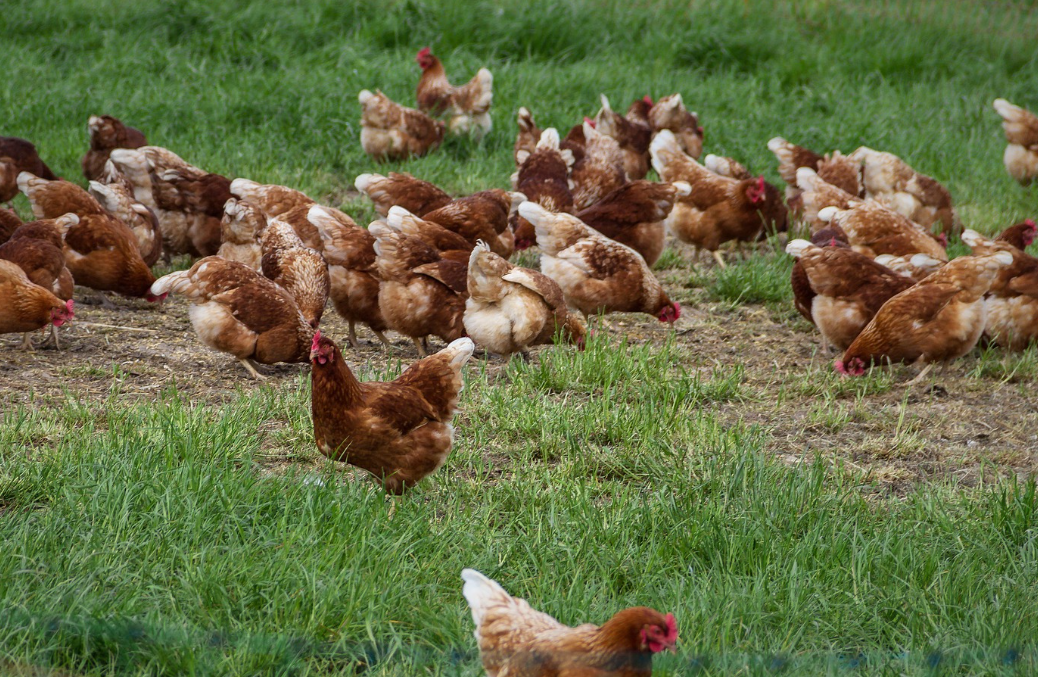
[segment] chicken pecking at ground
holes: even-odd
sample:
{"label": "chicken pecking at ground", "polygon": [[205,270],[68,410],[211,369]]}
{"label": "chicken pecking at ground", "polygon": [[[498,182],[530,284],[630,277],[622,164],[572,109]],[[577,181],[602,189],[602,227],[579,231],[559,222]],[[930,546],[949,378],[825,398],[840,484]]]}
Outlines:
{"label": "chicken pecking at ground", "polygon": [[650,314],[662,322],[673,323],[680,317],[680,305],[672,302],[642,257],[634,250],[604,236],[571,215],[553,213],[534,203],[526,202],[519,206],[521,215],[535,227],[538,246],[542,252],[541,271],[554,280],[562,290],[567,302],[585,315],[616,312],[634,312]]}
{"label": "chicken pecking at ground", "polygon": [[11,261],[0,259],[0,333],[23,333],[22,349],[33,349],[28,333],[50,325],[58,327],[73,318],[73,302],[61,300],[48,290],[30,281],[24,270],[17,264]]}
{"label": "chicken pecking at ground", "polygon": [[456,412],[459,394],[463,387],[462,368],[474,351],[472,339],[459,338],[438,353],[415,362],[393,382],[358,382],[335,343],[317,331],[311,345],[312,416],[315,442],[322,454],[334,460],[348,463],[369,472],[389,493],[400,494],[437,470],[445,461],[453,442],[452,418]]}
{"label": "chicken pecking at ground", "polygon": [[174,272],[159,279],[151,286],[151,293],[157,295],[172,293],[183,295],[192,303],[189,314],[193,327],[202,342],[214,350],[231,354],[240,361],[254,378],[264,378],[253,365],[252,360],[265,364],[306,362],[314,331],[287,291],[244,264],[212,256],[198,260],[189,270]]}
{"label": "chicken pecking at ground", "polygon": [[322,255],[313,249],[306,247],[289,224],[275,217],[268,223],[261,236],[261,271],[265,277],[275,282],[290,294],[305,319],[315,329],[319,326],[330,292],[330,281],[328,267]]}
{"label": "chicken pecking at ground", "polygon": [[552,279],[536,271],[514,265],[492,252],[485,243],[480,242],[471,253],[468,265],[467,289],[469,294],[464,315],[464,326],[469,336],[492,353],[504,356],[525,352],[530,346],[551,343],[557,336],[583,349],[586,331],[584,322],[567,308],[562,290]]}
{"label": "chicken pecking at ground", "polygon": [[476,628],[475,635],[487,677],[651,677],[653,655],[665,651],[675,652],[679,633],[674,616],[646,607],[633,607],[618,612],[600,626],[585,624],[575,627],[565,626],[549,615],[534,609],[523,599],[510,596],[498,583],[470,568],[462,571],[464,596],[470,608]]}
{"label": "chicken pecking at ground", "polygon": [[443,207],[452,202],[451,196],[434,184],[414,177],[406,173],[390,172],[388,176],[372,173],[360,174],[355,181],[356,188],[371,199],[378,214],[385,218],[393,206],[399,206],[420,217],[427,213]]}
{"label": "chicken pecking at ground", "polygon": [[422,71],[415,96],[420,110],[435,116],[447,116],[449,130],[453,134],[474,134],[482,137],[491,130],[492,124],[489,112],[493,96],[493,78],[489,70],[481,68],[469,82],[462,86],[452,86],[447,79],[442,63],[431,51],[428,46],[418,52],[415,59]]}
{"label": "chicken pecking at ground", "polygon": [[81,164],[84,177],[89,181],[101,180],[105,172],[105,166],[112,150],[118,148],[135,149],[148,145],[145,136],[140,130],[125,125],[117,118],[107,115],[90,116],[88,123],[89,140],[90,146],[88,151],[83,158]]}
{"label": "chicken pecking at ground", "polygon": [[89,192],[106,211],[120,220],[129,227],[134,234],[144,262],[149,266],[155,265],[162,253],[162,240],[161,229],[156,214],[151,208],[136,200],[131,189],[121,182],[105,183],[89,181]]}
{"label": "chicken pecking at ground", "polygon": [[1003,119],[1003,128],[1007,142],[1003,160],[1006,169],[1010,176],[1022,185],[1029,185],[1038,175],[1038,116],[1028,110],[1012,104],[1006,100],[1000,98],[993,101],[993,107]]}
{"label": "chicken pecking at ground", "polygon": [[965,256],[952,260],[939,270],[888,300],[835,363],[835,370],[844,375],[863,375],[870,364],[895,363],[919,363],[927,365],[913,381],[921,380],[935,363],[944,363],[966,355],[977,343],[986,325],[986,310],[984,297],[1003,269],[1013,264],[1014,256],[1007,252],[999,251],[985,256]]}
{"label": "chicken pecking at ground", "polygon": [[380,91],[361,90],[359,98],[362,108],[360,141],[365,153],[377,160],[398,160],[425,155],[439,146],[444,137],[445,123],[432,118],[420,111],[402,106],[392,101]]}

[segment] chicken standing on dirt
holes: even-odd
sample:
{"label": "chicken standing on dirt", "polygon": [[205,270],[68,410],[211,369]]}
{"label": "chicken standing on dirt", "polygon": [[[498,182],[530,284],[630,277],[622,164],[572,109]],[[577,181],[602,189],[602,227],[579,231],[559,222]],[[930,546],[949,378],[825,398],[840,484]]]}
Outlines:
{"label": "chicken standing on dirt", "polygon": [[28,333],[47,326],[49,323],[57,328],[73,317],[73,302],[61,300],[48,290],[31,282],[23,270],[14,262],[0,259],[0,333],[23,333],[22,349],[31,350],[32,346]]}
{"label": "chicken standing on dirt", "polygon": [[369,472],[390,493],[399,495],[442,466],[454,442],[452,421],[463,384],[461,370],[474,351],[472,339],[459,338],[444,349],[411,365],[399,378],[391,382],[358,382],[334,342],[317,331],[313,338],[310,351],[312,391],[312,415],[315,441],[320,452],[329,458],[351,464]]}
{"label": "chicken standing on dirt", "polygon": [[1010,176],[1022,185],[1029,185],[1038,175],[1038,116],[1031,112],[1000,98],[994,101],[993,106],[1003,119],[1003,128],[1008,145],[1005,150],[1003,159],[1005,167]]}
{"label": "chicken standing on dirt", "polygon": [[362,90],[359,95],[362,111],[360,140],[365,153],[377,160],[401,160],[413,156],[422,156],[439,146],[444,136],[445,126],[443,122],[435,120],[420,111],[402,106],[392,101],[380,91],[373,93],[368,90]]}
{"label": "chicken standing on dirt", "polygon": [[535,226],[538,245],[542,252],[541,271],[554,280],[562,290],[568,303],[586,315],[616,312],[636,312],[650,314],[662,322],[673,323],[680,317],[680,306],[670,299],[641,256],[634,250],[602,235],[572,215],[552,213],[535,204],[527,202],[519,206],[521,215]]}
{"label": "chicken standing on dirt", "polygon": [[471,253],[468,266],[468,297],[464,317],[464,328],[477,344],[498,355],[506,356],[516,353],[524,353],[530,346],[551,343],[560,331],[564,339],[583,349],[586,331],[585,323],[567,308],[563,294],[557,283],[537,271],[516,266],[490,251],[488,246],[481,242]]}
{"label": "chicken standing on dirt", "polygon": [[416,99],[420,110],[435,116],[448,115],[448,130],[453,134],[472,133],[481,137],[490,131],[492,124],[489,112],[493,96],[492,88],[493,82],[492,74],[485,68],[480,68],[475,76],[466,85],[455,87],[449,83],[442,64],[438,58],[432,54],[430,48],[426,47],[418,52],[415,59],[423,73],[417,86]]}
{"label": "chicken standing on dirt", "polygon": [[105,172],[105,166],[109,158],[111,151],[117,148],[135,149],[148,145],[145,136],[140,130],[127,126],[115,117],[107,115],[89,116],[88,125],[90,148],[83,158],[81,164],[84,177],[89,181],[100,181]]}
{"label": "chicken standing on dirt", "polygon": [[190,270],[174,272],[159,279],[152,286],[151,293],[158,295],[177,292],[192,302],[189,314],[193,326],[201,341],[210,348],[236,356],[254,378],[265,378],[257,372],[251,360],[265,364],[306,362],[314,331],[296,305],[291,295],[279,286],[244,264],[212,256],[197,261]]}
{"label": "chicken standing on dirt", "polygon": [[869,365],[880,363],[919,363],[927,365],[914,381],[922,380],[934,363],[951,361],[968,353],[977,343],[985,327],[986,319],[984,297],[1002,270],[1014,263],[1014,257],[1005,251],[983,256],[967,256],[954,259],[938,271],[887,301],[834,365],[838,373],[854,376],[864,374]]}
{"label": "chicken standing on dirt", "polygon": [[510,596],[498,583],[470,568],[462,571],[464,596],[470,608],[476,628],[474,633],[487,677],[651,677],[653,655],[663,651],[675,652],[679,634],[674,614],[664,614],[647,607],[633,607],[618,612],[602,625],[583,624],[576,627],[565,626],[549,615],[533,609],[526,600]]}

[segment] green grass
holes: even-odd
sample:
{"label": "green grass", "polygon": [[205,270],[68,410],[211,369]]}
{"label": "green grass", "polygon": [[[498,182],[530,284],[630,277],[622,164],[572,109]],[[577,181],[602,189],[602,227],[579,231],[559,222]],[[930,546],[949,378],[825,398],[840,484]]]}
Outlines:
{"label": "green grass", "polygon": [[[785,393],[751,393],[743,366],[699,360],[674,341],[641,345],[596,335],[583,353],[561,348],[499,371],[469,367],[454,451],[446,466],[404,499],[389,501],[367,481],[343,480],[341,469],[314,457],[306,379],[277,388],[245,388],[235,401],[220,407],[197,404],[169,387],[156,401],[128,404],[115,389],[106,400],[11,408],[0,415],[0,659],[100,675],[290,675],[365,674],[480,675],[458,573],[474,566],[566,623],[600,622],[625,605],[646,604],[677,614],[681,628],[680,652],[656,660],[660,675],[797,674],[1030,674],[1038,670],[1038,515],[1034,479],[986,480],[971,489],[935,481],[893,498],[868,478],[823,459],[788,468],[768,454],[768,429],[723,421],[718,411],[752,398],[815,397],[807,423],[835,431],[858,415],[857,402],[895,387],[889,370],[841,380],[822,359]],[[820,151],[866,145],[896,153],[949,186],[967,225],[989,233],[1036,212],[1036,193],[1018,188],[1001,168],[1003,137],[990,103],[997,95],[1036,108],[1038,13],[1033,2],[703,1],[698,3],[540,0],[503,6],[454,0],[253,4],[187,1],[140,5],[122,0],[39,0],[5,7],[0,98],[5,133],[30,138],[57,173],[77,178],[89,114],[110,112],[207,170],[294,186],[366,218],[371,206],[346,197],[356,175],[374,168],[358,147],[359,89],[379,87],[398,101],[413,103],[415,51],[430,43],[458,81],[486,64],[495,75],[494,132],[482,142],[449,140],[439,152],[411,163],[391,164],[460,193],[508,183],[517,106],[528,105],[540,124],[566,127],[595,110],[602,91],[619,107],[636,97],[680,91],[706,127],[706,151],[733,156],[778,182],[767,139],[779,134]],[[790,258],[776,250],[718,270],[689,266],[670,251],[656,268],[678,268],[713,301],[788,309]],[[1034,381],[1034,349],[1018,357],[988,350],[976,364],[976,377]],[[891,421],[899,448],[913,449],[916,422],[902,406],[903,421]]]}

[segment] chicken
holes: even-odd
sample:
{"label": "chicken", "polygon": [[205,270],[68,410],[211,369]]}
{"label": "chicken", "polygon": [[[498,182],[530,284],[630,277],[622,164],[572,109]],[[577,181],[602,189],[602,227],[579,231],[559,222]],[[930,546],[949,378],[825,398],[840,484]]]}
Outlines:
{"label": "chicken", "polygon": [[51,325],[58,327],[73,318],[73,301],[63,301],[46,289],[30,281],[24,270],[12,261],[0,259],[0,333],[23,333],[22,349],[33,349],[27,333]]}
{"label": "chicken", "polygon": [[1038,175],[1038,116],[1023,108],[1014,105],[1000,98],[993,102],[994,108],[1003,119],[1003,129],[1008,144],[1003,157],[1004,166],[1011,177],[1024,186],[1029,185]]}
{"label": "chicken", "polygon": [[826,227],[826,223],[818,217],[819,212],[826,207],[836,207],[843,210],[849,209],[854,205],[859,204],[861,200],[843,190],[824,181],[812,168],[802,167],[796,170],[794,188],[797,192],[795,200],[802,220],[809,225],[813,232]]}
{"label": "chicken", "polygon": [[517,122],[519,130],[513,149],[514,157],[517,168],[521,166],[523,163],[519,155],[521,151],[525,151],[526,155],[532,154],[535,150],[543,132],[536,125],[533,119],[532,114],[526,107],[520,107],[517,116]]}
{"label": "chicken", "polygon": [[387,216],[391,207],[400,206],[419,217],[449,204],[453,200],[448,194],[433,184],[416,178],[409,174],[392,172],[387,176],[370,173],[359,175],[355,181],[356,188],[370,198],[374,204],[377,213],[383,217]]}
{"label": "chicken", "polygon": [[237,358],[255,379],[265,378],[253,367],[252,359],[264,364],[306,362],[314,330],[303,316],[288,292],[242,263],[213,256],[200,259],[189,270],[174,272],[155,281],[150,292],[158,297],[170,293],[183,294],[192,304],[188,315],[201,341],[213,350],[230,354]]}
{"label": "chicken", "polygon": [[977,343],[985,327],[986,315],[984,297],[1003,269],[1013,264],[1014,256],[1002,251],[983,256],[966,256],[952,260],[939,270],[887,301],[834,365],[838,373],[855,376],[863,374],[871,363],[922,363],[927,365],[913,382],[922,379],[934,363],[951,361],[968,353]]}
{"label": "chicken", "polygon": [[268,223],[261,236],[261,247],[262,253],[261,266],[263,275],[289,292],[302,315],[314,329],[318,327],[329,296],[330,282],[328,267],[323,257],[317,251],[304,246],[290,225],[275,217]]}
{"label": "chicken", "polygon": [[374,93],[363,89],[358,96],[362,107],[361,127],[361,144],[365,152],[377,160],[399,160],[414,156],[422,156],[438,147],[444,136],[445,124],[417,110],[404,107],[392,101],[378,90]]}
{"label": "chicken", "polygon": [[590,207],[577,212],[576,217],[602,234],[637,251],[649,266],[653,265],[663,251],[665,235],[664,221],[670,213],[677,199],[689,195],[691,188],[687,183],[679,182],[672,184],[638,180],[620,187]]}
{"label": "chicken", "polygon": [[627,111],[625,117],[628,121],[652,128],[649,118],[649,113],[654,104],[650,96],[646,95],[642,99],[638,99],[632,102]]}
{"label": "chicken", "polygon": [[65,181],[49,181],[24,172],[17,178],[20,189],[28,198],[37,217],[56,219],[68,213],[75,213],[79,221],[62,224],[66,264],[77,284],[101,291],[111,291],[129,297],[141,297],[153,302],[162,299],[150,293],[149,289],[155,279],[150,269],[141,256],[136,236],[122,221],[109,215],[95,199],[80,187]]}
{"label": "chicken", "polygon": [[392,229],[423,241],[438,251],[442,258],[456,261],[468,265],[469,256],[474,247],[469,241],[460,235],[433,222],[424,220],[412,214],[402,207],[395,206],[390,209],[386,222]]}
{"label": "chicken", "polygon": [[946,261],[941,261],[927,255],[919,253],[908,256],[897,257],[886,254],[875,257],[874,261],[902,275],[910,277],[916,281],[920,281],[945,265]]}
{"label": "chicken", "polygon": [[221,222],[221,244],[217,255],[225,259],[240,262],[257,271],[261,270],[262,253],[260,235],[266,227],[267,221],[261,210],[250,201],[231,198],[225,205],[224,217]]}
{"label": "chicken", "polygon": [[480,240],[487,242],[495,253],[508,259],[515,250],[515,237],[509,225],[510,216],[525,198],[524,194],[495,189],[475,193],[469,196],[455,200],[445,206],[422,215],[423,220],[435,223],[462,236],[473,246]]}
{"label": "chicken", "polygon": [[[779,172],[786,184],[786,198],[790,209],[798,215],[805,211],[818,211],[805,208],[802,201],[802,194],[811,189],[800,186],[800,177],[805,176],[801,170],[810,172],[810,176],[816,177],[827,185],[839,190],[841,195],[846,193],[849,198],[864,198],[864,189],[862,185],[861,165],[838,151],[822,156],[810,150],[794,144],[781,137],[775,137],[768,142],[768,147],[779,161]],[[804,219],[810,223],[815,217],[811,214]]]}
{"label": "chicken", "polygon": [[471,133],[482,137],[491,130],[492,124],[489,112],[493,95],[492,89],[493,79],[489,70],[481,68],[468,84],[458,87],[452,86],[447,79],[442,63],[431,52],[430,48],[425,47],[416,54],[416,61],[423,72],[417,86],[416,97],[419,110],[437,116],[446,114],[449,118],[448,129],[453,134],[464,134]]}
{"label": "chicken", "polygon": [[754,179],[753,175],[742,164],[730,157],[719,156],[712,154],[708,154],[704,159],[703,164],[708,170],[718,175],[739,180]]}
{"label": "chicken", "polygon": [[584,123],[589,122],[593,127],[593,122],[586,118],[584,122],[573,126],[562,140],[559,145],[560,150],[569,150],[576,164],[585,157],[587,140],[584,133]]}
{"label": "chicken", "polygon": [[568,304],[587,315],[615,312],[638,312],[653,315],[662,322],[673,323],[680,317],[680,305],[672,302],[641,256],[631,248],[605,237],[572,215],[551,213],[535,203],[526,202],[519,206],[520,214],[535,227],[538,246],[542,250],[541,271],[554,280],[562,290]]}
{"label": "chicken", "polygon": [[162,252],[162,238],[158,220],[153,210],[135,199],[132,190],[121,183],[104,184],[97,181],[89,181],[89,192],[107,212],[120,220],[129,227],[134,234],[142,257],[146,265],[151,266],[157,262]]}
{"label": "chicken", "polygon": [[853,249],[872,258],[881,254],[900,256],[923,253],[941,261],[947,261],[948,257],[942,244],[902,215],[873,200],[854,204],[849,209],[843,210],[834,207],[827,207],[819,212],[819,220],[838,225],[846,232]]}
{"label": "chicken", "polygon": [[[514,183],[518,192],[522,193],[527,199],[540,205],[549,211],[571,213],[573,209],[573,196],[570,190],[568,176],[574,161],[572,151],[560,149],[559,133],[553,128],[548,128],[542,132],[533,151],[529,152],[522,150],[517,154],[519,166]],[[532,225],[516,213],[512,217],[512,227],[515,234],[515,249],[522,250],[534,245],[536,241],[536,236]]]}
{"label": "chicken", "polygon": [[[791,272],[791,286],[793,294],[794,307],[811,324],[816,325],[812,312],[813,299],[817,293],[812,289],[805,267],[799,260],[795,260]],[[849,249],[846,236],[837,226],[812,234],[810,243],[819,247],[839,247]]]}
{"label": "chicken", "polygon": [[[809,284],[810,302],[798,298],[798,306],[806,306],[810,311],[810,318],[823,335],[823,351],[828,352],[830,344],[844,351],[888,299],[913,285],[915,281],[876,263],[866,256],[847,248],[836,246],[819,247],[805,240],[797,239],[788,243],[785,251],[795,257],[805,273]],[[803,291],[794,287],[795,296]]]}
{"label": "chicken", "polygon": [[216,253],[220,247],[221,224],[224,204],[230,197],[229,180],[222,176],[208,173],[187,163],[170,150],[156,146],[144,146],[137,149],[112,149],[109,160],[132,182],[134,195],[138,201],[153,209],[158,220],[163,239],[163,254],[168,257],[175,255],[208,256]]}
{"label": "chicken", "polygon": [[997,237],[996,241],[1008,243],[1023,251],[1034,242],[1038,233],[1038,225],[1031,219],[1025,219],[1025,220],[1008,228]]}
{"label": "chicken", "polygon": [[505,356],[515,353],[524,353],[530,346],[550,343],[560,332],[563,338],[583,349],[586,331],[584,322],[567,308],[562,291],[552,279],[536,271],[516,266],[490,251],[488,246],[482,242],[472,251],[468,264],[467,288],[469,293],[464,316],[464,325],[468,335],[491,352]]}
{"label": "chicken", "polygon": [[686,109],[680,92],[660,98],[648,111],[648,120],[654,134],[664,130],[668,130],[673,133],[681,150],[693,158],[697,159],[701,156],[704,137],[704,131],[698,120],[697,114]]}
{"label": "chicken", "polygon": [[[61,233],[69,225],[79,221],[75,214],[67,214],[56,220],[41,220],[26,224],[14,232],[9,240],[0,246],[0,259],[16,264],[22,269],[29,281],[49,291],[60,300],[65,301],[70,319],[72,314],[72,299],[74,288],[74,280],[65,263]],[[60,349],[56,326],[51,324],[51,334],[56,348]],[[31,343],[27,333],[23,338],[23,347],[31,349]]]}
{"label": "chicken", "polygon": [[14,210],[5,208],[0,208],[0,244],[6,242],[17,229],[23,225],[23,222]]}
{"label": "chicken", "polygon": [[148,145],[145,136],[140,130],[125,125],[115,117],[105,115],[89,117],[88,128],[90,140],[90,148],[81,161],[83,174],[88,181],[101,180],[111,151],[117,148],[135,149]]}
{"label": "chicken", "polygon": [[[357,322],[366,324],[383,344],[388,346],[389,342],[383,334],[388,327],[379,305],[380,279],[376,266],[375,239],[372,233],[356,225],[350,217],[339,210],[314,204],[307,212],[306,219],[317,231],[320,239],[321,251],[328,265],[330,285],[330,297],[337,313],[347,321],[349,328],[349,342],[353,348],[358,348],[355,326]],[[290,216],[291,211],[283,216]]]}
{"label": "chicken", "polygon": [[583,624],[572,628],[562,624],[547,614],[535,610],[524,599],[512,597],[497,583],[471,568],[462,571],[464,596],[470,607],[476,628],[475,635],[487,677],[650,677],[652,673],[652,655],[667,650],[675,652],[679,633],[673,613],[664,615],[651,608],[635,607],[620,611],[602,625]]}
{"label": "chicken", "polygon": [[781,137],[774,137],[768,141],[767,147],[775,155],[779,162],[778,169],[780,176],[787,185],[786,192],[786,200],[793,201],[799,196],[798,183],[798,169],[807,168],[817,172],[822,156],[808,149],[792,143]]}
{"label": "chicken", "polygon": [[[984,300],[986,315],[984,334],[991,343],[1016,351],[1023,350],[1038,338],[1038,259],[1024,252],[1022,248],[1012,244],[1008,241],[1021,239],[1019,225],[1010,228],[993,241],[968,228],[962,234],[962,241],[970,246],[974,255],[987,255],[1002,252],[1013,256],[1013,263],[999,274]],[[1032,223],[1030,234],[1025,229],[1023,239],[1034,236]]]}
{"label": "chicken", "polygon": [[[738,242],[755,240],[765,224],[762,215],[776,214],[778,210],[769,201],[763,177],[741,181],[717,175],[709,171],[681,150],[675,136],[667,129],[657,134],[650,148],[653,164],[663,181],[684,181],[690,184],[692,193],[679,199],[667,219],[667,225],[678,238],[695,246],[710,251],[721,267],[726,266],[718,250],[722,243],[734,240]],[[779,199],[776,193],[772,198]]]}
{"label": "chicken", "polygon": [[585,138],[584,155],[573,163],[571,175],[572,192],[575,209],[583,209],[592,205],[627,182],[624,166],[624,153],[615,139],[596,130],[592,121],[585,119],[583,126],[583,133]]}
{"label": "chicken", "polygon": [[378,295],[378,303],[388,327],[412,339],[421,357],[426,356],[422,341],[429,335],[436,335],[447,343],[459,338],[464,334],[463,320],[466,296],[467,270],[464,264],[442,258],[434,248],[420,240],[397,232],[384,222],[376,221],[369,226],[369,231],[376,239],[375,249],[377,266],[382,282]]}
{"label": "chicken", "polygon": [[345,462],[365,470],[390,494],[401,494],[443,465],[454,441],[452,422],[463,385],[461,369],[474,352],[472,339],[459,338],[437,353],[413,364],[393,382],[358,382],[334,342],[317,331],[311,345],[312,416],[315,442],[321,453],[334,460]]}
{"label": "chicken", "polygon": [[[785,232],[788,228],[788,211],[778,189],[773,185],[764,181],[764,199],[761,214],[765,224],[769,226],[766,231],[762,231],[758,239],[764,239],[768,233]],[[714,174],[742,181],[757,178],[759,183],[759,177],[754,177],[745,166],[732,158],[708,154],[704,159],[704,166]]]}
{"label": "chicken", "polygon": [[21,172],[27,172],[47,180],[57,180],[58,178],[40,158],[34,145],[26,140],[14,137],[0,137],[0,202],[10,203],[19,190],[17,179]]}
{"label": "chicken", "polygon": [[881,152],[862,146],[855,150],[848,158],[863,164],[863,179],[866,195],[927,229],[938,223],[944,232],[949,232],[958,227],[958,220],[953,208],[950,194],[946,188],[931,177],[917,172],[899,158],[891,153]]}
{"label": "chicken", "polygon": [[314,200],[302,192],[285,186],[273,184],[262,184],[243,178],[238,178],[231,181],[229,188],[231,194],[241,200],[245,200],[255,206],[268,218],[280,216],[293,209],[304,207],[309,207],[315,204]]}
{"label": "chicken", "polygon": [[644,179],[649,169],[648,149],[652,136],[650,125],[632,121],[611,109],[608,98],[604,94],[600,96],[602,106],[595,118],[595,129],[599,132],[615,139],[623,152],[623,167],[628,180]]}

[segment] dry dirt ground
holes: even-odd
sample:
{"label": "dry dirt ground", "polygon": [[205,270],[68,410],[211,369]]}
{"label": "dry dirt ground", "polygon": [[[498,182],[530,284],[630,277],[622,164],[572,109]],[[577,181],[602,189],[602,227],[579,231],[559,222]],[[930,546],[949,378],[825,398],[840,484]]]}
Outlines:
{"label": "dry dirt ground", "polygon": [[[915,371],[903,366],[866,383],[838,379],[830,375],[832,356],[820,356],[817,332],[793,312],[773,307],[710,301],[706,290],[692,286],[688,269],[662,270],[660,277],[684,311],[673,331],[684,366],[703,370],[743,368],[741,396],[733,401],[706,405],[726,424],[756,425],[768,432],[767,450],[792,465],[822,455],[901,493],[919,481],[946,479],[973,485],[987,472],[1029,474],[1038,468],[1038,395],[1035,390],[1035,358],[1014,371],[1009,357],[983,361],[976,352],[946,368],[942,374],[917,385],[907,386]],[[129,401],[153,399],[170,384],[195,401],[221,405],[235,399],[239,390],[293,383],[310,368],[303,363],[259,367],[269,377],[263,385],[252,380],[232,357],[209,350],[199,342],[191,328],[185,299],[172,297],[160,305],[116,297],[114,311],[79,302],[74,325],[61,331],[62,351],[42,347],[31,353],[18,350],[20,335],[0,335],[0,407],[33,406],[75,398],[86,404],[104,402],[117,380],[121,399]],[[618,339],[624,335],[633,343],[664,341],[671,330],[646,316],[613,315],[599,326]],[[408,361],[417,357],[411,341],[389,333],[396,344],[390,357],[364,328],[360,328],[361,350],[346,353],[351,362],[378,366],[390,359]],[[329,308],[321,329],[343,345],[346,335],[346,324]],[[504,368],[501,358],[491,359],[490,372]],[[77,289],[77,298],[89,298],[93,292]],[[33,336],[39,346],[44,334]]]}

